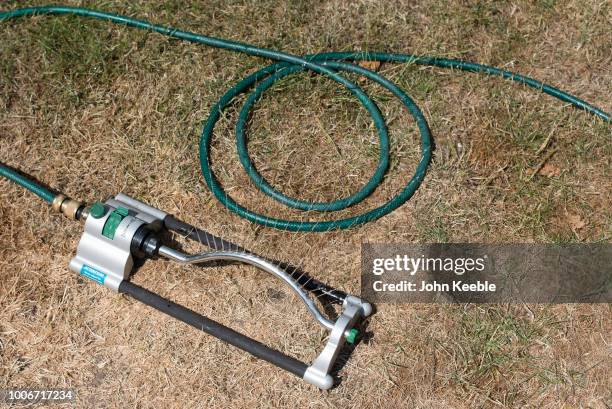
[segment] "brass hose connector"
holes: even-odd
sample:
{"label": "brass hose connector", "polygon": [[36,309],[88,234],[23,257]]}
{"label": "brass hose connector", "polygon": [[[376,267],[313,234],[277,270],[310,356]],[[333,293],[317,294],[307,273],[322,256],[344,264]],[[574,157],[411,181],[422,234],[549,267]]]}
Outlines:
{"label": "brass hose connector", "polygon": [[78,211],[83,205],[82,203],[76,200],[69,198],[62,194],[58,194],[54,199],[52,203],[52,209],[56,212],[61,213],[69,219],[76,220],[77,218]]}
{"label": "brass hose connector", "polygon": [[61,212],[61,206],[62,202],[66,200],[67,198],[66,196],[62,194],[59,194],[53,199],[52,206],[53,211],[62,213]]}

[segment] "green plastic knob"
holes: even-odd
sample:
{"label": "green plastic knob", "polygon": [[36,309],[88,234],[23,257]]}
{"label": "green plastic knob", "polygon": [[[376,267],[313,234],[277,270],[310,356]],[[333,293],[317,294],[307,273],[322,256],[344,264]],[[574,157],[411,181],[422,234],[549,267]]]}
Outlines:
{"label": "green plastic knob", "polygon": [[89,213],[89,215],[95,218],[96,219],[98,219],[104,216],[106,212],[106,209],[102,203],[98,202],[95,202],[91,207]]}
{"label": "green plastic knob", "polygon": [[112,240],[113,240],[117,229],[125,217],[127,217],[129,213],[128,210],[122,207],[118,207],[112,211],[105,223],[103,227],[102,235]]}
{"label": "green plastic knob", "polygon": [[360,332],[356,329],[354,328],[350,330],[349,330],[347,334],[345,336],[347,343],[352,344],[354,343],[359,333]]}

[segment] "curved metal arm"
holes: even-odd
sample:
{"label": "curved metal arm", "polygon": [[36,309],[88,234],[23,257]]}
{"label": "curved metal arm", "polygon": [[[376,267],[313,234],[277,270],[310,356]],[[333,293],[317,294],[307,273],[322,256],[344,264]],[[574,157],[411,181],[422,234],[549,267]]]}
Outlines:
{"label": "curved metal arm", "polygon": [[302,300],[315,319],[322,325],[331,331],[334,327],[334,323],[322,315],[312,300],[291,276],[286,272],[274,264],[253,254],[229,251],[220,251],[203,253],[192,255],[186,254],[166,246],[159,247],[159,255],[183,264],[196,264],[220,260],[227,260],[238,261],[252,265],[273,275],[285,282]]}

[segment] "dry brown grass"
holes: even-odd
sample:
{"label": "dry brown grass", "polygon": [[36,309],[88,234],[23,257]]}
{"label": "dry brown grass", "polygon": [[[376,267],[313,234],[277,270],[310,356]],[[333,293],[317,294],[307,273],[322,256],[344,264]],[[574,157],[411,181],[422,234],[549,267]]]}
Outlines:
{"label": "dry brown grass", "polygon": [[[428,117],[438,147],[424,185],[410,202],[381,220],[348,231],[313,234],[289,233],[255,226],[226,211],[205,188],[196,162],[199,129],[212,104],[230,85],[266,62],[93,21],[48,17],[0,24],[0,159],[73,196],[92,201],[123,191],[260,253],[300,265],[316,277],[351,291],[358,291],[361,242],[520,242],[609,241],[612,233],[611,127],[552,99],[495,78],[409,66],[383,65],[382,72],[412,94]],[[139,304],[75,276],[67,268],[82,228],[53,214],[30,194],[0,179],[0,388],[22,386],[70,386],[78,389],[78,407],[184,408],[189,407],[598,407],[611,407],[610,356],[611,313],[609,305],[505,306],[380,305],[369,326],[374,338],[358,347],[340,373],[342,386],[326,393]],[[176,1],[123,2],[113,1],[69,1],[201,32],[301,54],[332,50],[364,49],[453,56],[509,68],[560,86],[611,112],[611,4],[599,1],[467,2],[321,2],[298,3],[214,1],[185,6]],[[376,165],[376,138],[365,111],[327,80],[303,75],[280,84],[258,104],[251,128],[250,151],[262,173],[285,192],[309,199],[338,197],[361,186]],[[145,264],[134,281],[299,358],[311,360],[321,346],[324,334],[290,295],[274,296],[275,282],[246,267],[184,268],[160,261]],[[390,120],[394,162],[385,184],[362,205],[343,214],[369,208],[391,196],[410,176],[419,154],[414,124],[396,102],[375,86],[366,85]],[[239,168],[231,131],[236,113],[227,114],[214,140],[214,165],[224,187],[239,201],[276,216],[305,217],[275,204],[256,191]],[[549,163],[559,169],[558,176],[531,175],[544,156],[556,147]],[[6,1],[2,9],[42,3]],[[581,228],[570,226],[577,216],[585,223]],[[550,147],[537,151],[550,134]]]}

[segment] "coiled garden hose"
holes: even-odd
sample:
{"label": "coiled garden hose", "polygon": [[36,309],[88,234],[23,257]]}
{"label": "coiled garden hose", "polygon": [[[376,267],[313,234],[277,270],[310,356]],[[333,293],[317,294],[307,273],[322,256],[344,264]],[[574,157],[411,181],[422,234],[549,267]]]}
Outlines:
{"label": "coiled garden hose", "polygon": [[[277,61],[247,77],[228,90],[214,106],[204,126],[199,143],[201,171],[208,186],[217,199],[231,211],[253,222],[267,226],[292,231],[325,231],[335,229],[344,229],[378,219],[394,210],[410,199],[422,182],[431,158],[432,141],[427,122],[421,111],[412,99],[396,85],[379,74],[348,61],[374,61],[400,63],[409,63],[455,69],[501,77],[533,88],[610,122],[610,115],[598,108],[570,94],[531,78],[494,67],[461,60],[403,54],[375,52],[333,52],[307,55],[300,57],[243,43],[201,35],[114,14],[81,8],[58,6],[46,6],[20,9],[0,13],[0,20],[37,15],[64,14],[89,17],[147,30],[178,39]],[[306,70],[324,75],[348,89],[370,113],[379,136],[380,146],[379,163],[371,179],[357,192],[347,197],[329,202],[310,202],[289,197],[276,190],[258,173],[248,155],[245,130],[249,114],[254,105],[265,91],[281,78]],[[413,176],[405,187],[395,196],[384,204],[357,216],[337,220],[304,222],[278,219],[256,213],[240,205],[227,195],[213,173],[210,162],[210,143],[214,128],[222,112],[236,96],[254,87],[240,112],[236,127],[237,148],[240,161],[253,182],[262,192],[288,206],[306,211],[311,210],[327,212],[341,210],[360,202],[373,192],[383,179],[389,164],[389,138],[384,118],[376,105],[361,88],[344,77],[338,71],[353,72],[374,81],[394,94],[408,110],[415,120],[420,131],[421,157]],[[26,188],[51,203],[55,196],[53,192],[0,163],[0,175]]]}

